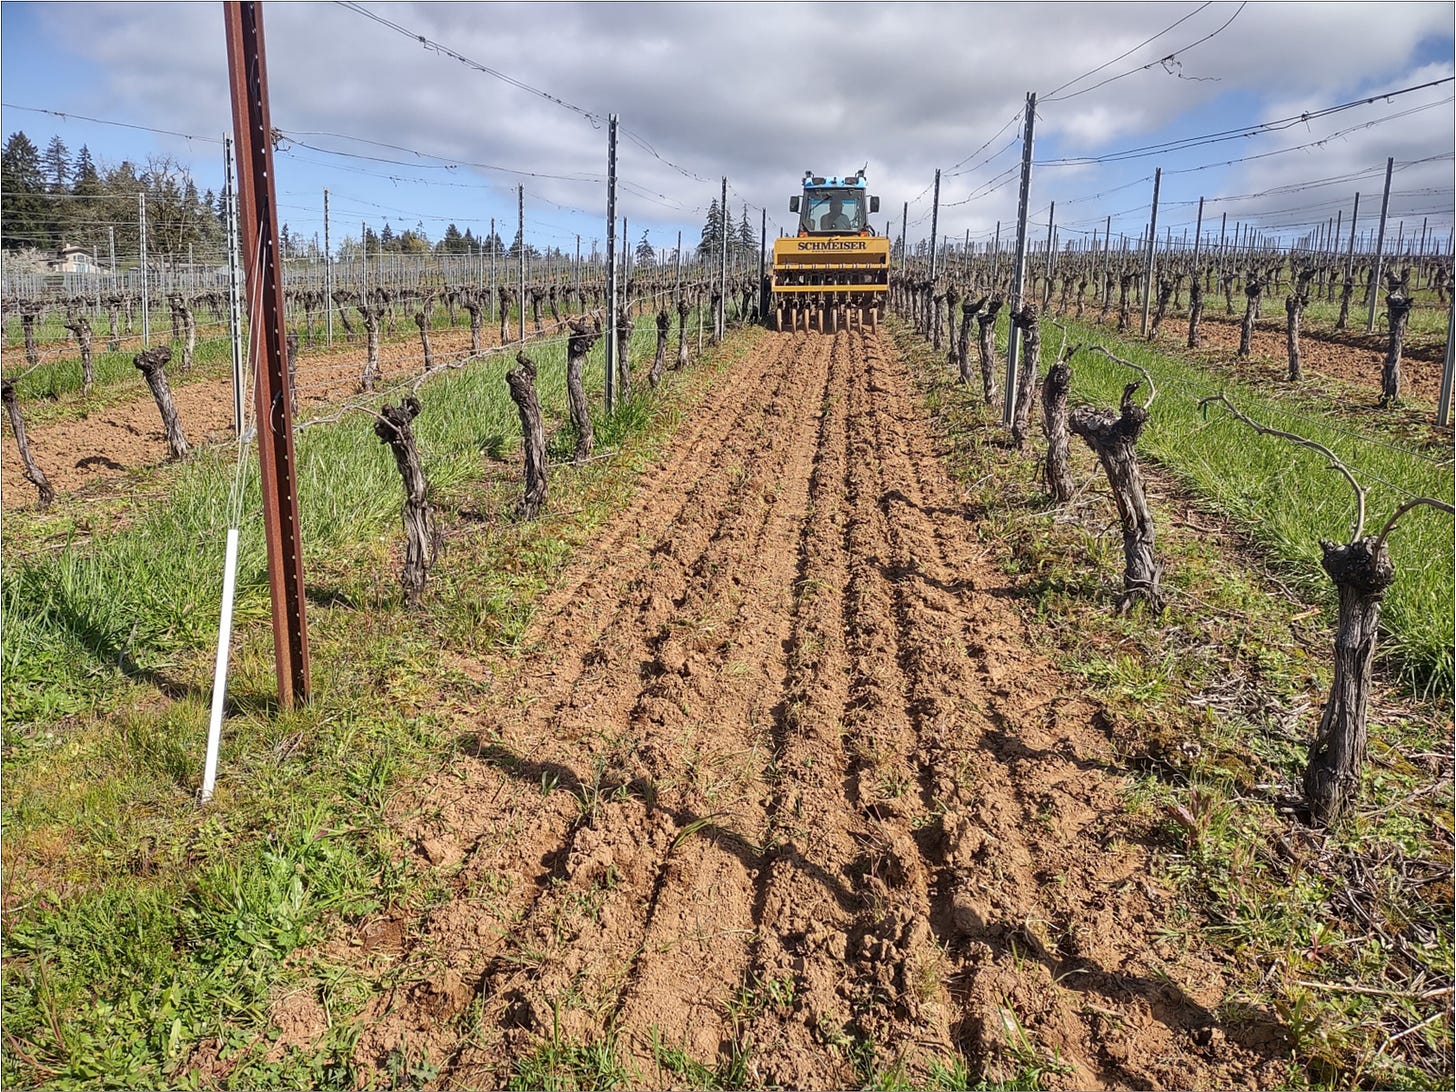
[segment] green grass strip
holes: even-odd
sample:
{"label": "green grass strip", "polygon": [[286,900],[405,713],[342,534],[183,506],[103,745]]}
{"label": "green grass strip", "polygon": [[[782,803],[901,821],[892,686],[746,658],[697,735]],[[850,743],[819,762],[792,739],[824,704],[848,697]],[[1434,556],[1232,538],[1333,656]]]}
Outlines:
{"label": "green grass strip", "polygon": [[[236,447],[209,448],[169,472],[165,502],[145,506],[131,527],[81,545],[36,553],[7,563],[0,589],[6,623],[0,692],[5,704],[7,743],[15,726],[87,711],[116,686],[170,668],[177,654],[205,648],[215,638],[227,523],[226,508],[236,469]],[[371,600],[390,545],[397,539],[402,489],[391,453],[373,433],[373,414],[357,411],[334,423],[302,429],[297,435],[298,489],[306,578],[317,561],[350,552],[360,563],[335,592],[358,602]],[[503,457],[520,445],[520,424],[503,379],[515,356],[510,351],[431,378],[419,391],[424,410],[413,425],[433,498],[450,502],[481,477],[485,460]],[[239,550],[236,625],[267,617],[269,606],[256,451],[250,446],[243,457],[243,520]],[[565,405],[565,340],[527,346],[538,367],[537,390],[550,427],[561,424]],[[613,449],[648,409],[641,397],[594,424],[598,449]],[[651,322],[637,321],[632,358],[641,363],[656,344]],[[554,459],[570,454],[568,428],[562,428],[550,454]],[[587,367],[600,391],[602,346],[599,342]],[[400,396],[382,392],[368,404],[375,408]]]}

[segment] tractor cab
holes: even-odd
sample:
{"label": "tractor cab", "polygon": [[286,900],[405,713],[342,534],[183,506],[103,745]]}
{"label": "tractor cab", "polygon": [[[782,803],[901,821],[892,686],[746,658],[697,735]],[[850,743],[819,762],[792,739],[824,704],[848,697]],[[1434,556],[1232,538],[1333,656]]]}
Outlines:
{"label": "tractor cab", "polygon": [[862,171],[841,179],[816,176],[806,171],[803,182],[803,195],[790,198],[789,211],[799,214],[798,236],[808,236],[873,234],[868,216],[879,211],[879,198],[866,194],[866,185]]}

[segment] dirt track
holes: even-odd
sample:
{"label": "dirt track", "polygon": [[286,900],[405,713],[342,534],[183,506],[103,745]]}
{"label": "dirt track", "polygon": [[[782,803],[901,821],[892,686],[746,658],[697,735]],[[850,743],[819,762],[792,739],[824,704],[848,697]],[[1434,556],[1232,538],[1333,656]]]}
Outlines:
{"label": "dirt track", "polygon": [[[139,377],[133,387],[135,395],[76,418],[40,424],[27,423],[26,431],[36,460],[58,494],[83,491],[127,479],[129,469],[155,466],[168,460],[169,449],[156,404]],[[319,414],[320,408],[359,396],[358,378],[364,358],[363,348],[341,339],[333,352],[306,346],[299,355],[297,379],[299,416],[303,421]],[[231,440],[235,426],[232,376],[178,383],[178,371],[173,364],[168,371],[182,428],[191,446]],[[6,509],[34,506],[37,493],[25,477],[7,425],[3,453],[0,457],[0,501]],[[381,347],[380,362],[381,383],[420,373],[423,353],[417,340],[390,342]],[[432,336],[432,351],[440,365],[469,353],[469,330],[437,330]],[[499,344],[495,330],[488,328],[482,334],[483,347]]]}
{"label": "dirt track", "polygon": [[[1039,1061],[1049,1087],[1256,1087],[1280,1081],[1272,1019],[1248,1012],[1237,1030],[1219,1024],[1228,986],[1217,966],[1179,931],[1168,895],[1147,881],[1156,836],[1126,817],[1106,738],[1078,688],[1029,651],[1010,580],[990,565],[936,452],[910,378],[887,336],[855,331],[831,337],[764,334],[753,356],[723,376],[624,512],[601,533],[540,609],[531,653],[499,665],[485,706],[455,709],[462,731],[456,759],[391,811],[397,826],[446,880],[449,895],[418,919],[380,918],[331,943],[328,954],[389,985],[370,1004],[354,1058],[364,1072],[385,1068],[390,1052],[439,1065],[442,1086],[500,1087],[542,1043],[612,1040],[646,1087],[684,1083],[653,1062],[653,1036],[741,1083],[811,1088],[862,1086],[867,1060],[923,1083],[933,1059],[965,1055],[977,1070],[1008,1077]],[[294,1042],[322,1032],[325,1014],[298,994],[274,1013]]]}
{"label": "dirt track", "polygon": [[[1380,397],[1384,351],[1326,339],[1307,331],[1301,335],[1300,344],[1303,368],[1309,373],[1335,378],[1364,387],[1369,393],[1370,402],[1375,403]],[[1442,362],[1407,354],[1402,358],[1403,397],[1420,399],[1432,403],[1438,402],[1442,369]],[[1285,320],[1281,317],[1276,325],[1266,319],[1255,325],[1250,352],[1253,358],[1275,362],[1281,375],[1287,370],[1288,353]],[[1241,323],[1219,315],[1205,316],[1200,328],[1205,350],[1220,353],[1228,360],[1234,356],[1240,343]],[[1157,340],[1175,349],[1186,344],[1188,320],[1182,318],[1164,323]]]}

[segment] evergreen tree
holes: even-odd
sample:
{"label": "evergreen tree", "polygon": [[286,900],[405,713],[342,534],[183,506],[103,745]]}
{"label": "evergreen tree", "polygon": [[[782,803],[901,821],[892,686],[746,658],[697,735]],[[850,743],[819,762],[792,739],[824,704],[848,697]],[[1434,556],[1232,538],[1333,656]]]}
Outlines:
{"label": "evergreen tree", "polygon": [[645,268],[650,268],[657,264],[655,249],[651,245],[648,236],[648,231],[644,230],[641,239],[635,248],[635,260],[638,265]]}
{"label": "evergreen tree", "polygon": [[743,255],[748,256],[757,255],[759,248],[758,237],[749,220],[746,203],[742,207],[741,217],[737,232],[737,244]]}
{"label": "evergreen tree", "polygon": [[118,166],[103,171],[102,190],[105,200],[84,204],[100,206],[94,219],[106,221],[114,227],[117,260],[119,268],[131,268],[137,263],[139,250],[138,213],[138,194],[142,187],[134,166],[129,160],[123,160]]}
{"label": "evergreen tree", "polygon": [[[508,259],[516,260],[519,254],[522,243],[522,239],[521,232],[518,230],[506,255]],[[527,245],[526,252],[528,259],[536,259],[541,256],[539,251],[533,246]]]}
{"label": "evergreen tree", "polygon": [[385,252],[390,252],[397,251],[398,247],[395,234],[390,224],[386,221],[378,237],[378,250]]}
{"label": "evergreen tree", "polygon": [[87,146],[83,144],[77,154],[72,171],[73,193],[92,193],[99,192],[101,181],[100,175]]}
{"label": "evergreen tree", "polygon": [[724,215],[715,197],[710,205],[697,249],[698,256],[706,258],[718,254],[723,240],[724,224]]}
{"label": "evergreen tree", "polygon": [[44,181],[38,149],[21,130],[9,136],[0,155],[0,189],[3,193],[3,202],[0,206],[0,234],[5,248],[13,250],[25,247],[49,248],[54,245],[46,221],[46,209],[43,197]]}
{"label": "evergreen tree", "polygon": [[98,222],[104,218],[102,197],[105,191],[103,181],[87,147],[83,145],[78,152],[71,169],[71,195],[81,199],[60,203],[59,211],[63,233],[67,239],[84,246],[93,247],[100,253],[105,253],[108,246],[108,238],[105,225]]}
{"label": "evergreen tree", "polygon": [[435,248],[438,253],[447,254],[460,254],[466,252],[468,248],[467,238],[461,234],[456,224],[450,223],[447,227],[442,238]]}
{"label": "evergreen tree", "polygon": [[42,165],[50,192],[54,194],[68,192],[72,171],[69,149],[60,137],[57,135],[52,137],[42,156]]}

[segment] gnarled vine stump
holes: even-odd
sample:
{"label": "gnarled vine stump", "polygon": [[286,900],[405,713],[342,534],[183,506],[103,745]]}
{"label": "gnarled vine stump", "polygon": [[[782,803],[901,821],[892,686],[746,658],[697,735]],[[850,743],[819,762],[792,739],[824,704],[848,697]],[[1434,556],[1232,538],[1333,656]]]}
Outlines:
{"label": "gnarled vine stump", "polygon": [[380,309],[360,302],[357,307],[366,332],[366,362],[360,378],[360,390],[366,393],[372,391],[380,373],[380,363],[379,359],[382,313]]}
{"label": "gnarled vine stump", "polygon": [[1011,428],[1012,439],[1019,451],[1026,451],[1029,438],[1031,407],[1034,399],[1039,370],[1041,341],[1038,308],[1034,302],[1026,302],[1020,311],[1011,313],[1012,326],[1022,330],[1022,359],[1018,374]]}
{"label": "gnarled vine stump", "polygon": [[1139,600],[1146,602],[1153,611],[1161,613],[1163,601],[1159,586],[1163,568],[1154,555],[1155,529],[1144,491],[1135,447],[1148,417],[1148,410],[1132,398],[1141,384],[1133,383],[1125,388],[1119,414],[1082,405],[1071,412],[1068,423],[1072,432],[1083,438],[1097,455],[1111,485],[1121,522],[1125,557],[1124,590],[1117,603],[1117,613],[1124,614]]}
{"label": "gnarled vine stump", "polygon": [[346,336],[350,338],[354,337],[354,329],[349,320],[346,307],[351,301],[352,297],[350,293],[341,289],[333,291],[331,298],[336,306],[338,314]]}
{"label": "gnarled vine stump", "polygon": [[499,343],[503,346],[508,343],[509,315],[513,294],[512,290],[504,286],[498,286],[497,291],[499,301],[500,323],[500,336]]}
{"label": "gnarled vine stump", "polygon": [[676,305],[678,316],[678,344],[676,360],[674,367],[680,369],[688,365],[689,361],[689,353],[687,344],[686,323],[691,309],[686,297],[679,296]]}
{"label": "gnarled vine stump", "polygon": [[1127,331],[1129,324],[1129,298],[1131,289],[1138,279],[1138,273],[1126,271],[1120,274],[1119,285],[1118,320],[1116,329],[1119,333]]}
{"label": "gnarled vine stump", "polygon": [[[960,294],[955,285],[951,284],[944,293],[947,339],[956,332],[956,310],[960,302]],[[959,370],[960,362],[958,354],[958,344],[953,344],[949,351],[949,362]]]}
{"label": "gnarled vine stump", "polygon": [[1047,488],[1052,497],[1060,504],[1071,499],[1073,487],[1069,466],[1068,397],[1072,373],[1068,360],[1059,358],[1050,369],[1042,386],[1043,430],[1048,442],[1045,466]]}
{"label": "gnarled vine stump", "polygon": [[1190,283],[1190,300],[1189,323],[1187,347],[1195,350],[1201,346],[1201,335],[1200,326],[1204,303],[1204,286],[1203,279],[1195,273]]}
{"label": "gnarled vine stump", "polygon": [[617,394],[621,401],[631,400],[630,345],[634,326],[629,307],[624,307],[617,317],[616,337],[617,351],[617,367],[618,381]]}
{"label": "gnarled vine stump", "polygon": [[1241,326],[1240,343],[1237,355],[1239,359],[1247,359],[1251,351],[1252,335],[1265,285],[1260,273],[1255,272],[1249,274],[1245,285],[1246,309]]}
{"label": "gnarled vine stump", "polygon": [[999,312],[1004,303],[1003,298],[995,297],[990,300],[984,311],[977,315],[978,331],[978,349],[984,399],[988,405],[993,403],[997,396],[995,338],[994,326]]}
{"label": "gnarled vine stump", "polygon": [[183,459],[191,452],[180,424],[180,420],[165,373],[165,365],[171,360],[171,350],[163,345],[134,356],[134,364],[143,374],[158,406],[172,458]]}
{"label": "gnarled vine stump", "polygon": [[64,325],[75,337],[79,348],[83,382],[82,389],[83,396],[90,393],[94,383],[93,334],[88,318],[80,308],[72,306],[67,308],[67,313]]}
{"label": "gnarled vine stump", "polygon": [[429,317],[425,311],[419,311],[414,314],[414,321],[418,328],[422,344],[423,360],[423,370],[428,373],[433,370],[434,364],[430,341]]}
{"label": "gnarled vine stump", "polygon": [[511,397],[517,408],[523,432],[524,460],[524,491],[521,509],[522,518],[529,520],[536,518],[547,501],[547,465],[544,430],[539,401],[535,387],[537,371],[533,362],[521,351],[516,356],[518,368],[508,371],[505,377]]}
{"label": "gnarled vine stump", "polygon": [[1169,304],[1176,288],[1181,280],[1181,276],[1175,277],[1164,277],[1160,279],[1156,305],[1148,333],[1148,340],[1154,340],[1157,332],[1166,315]]}
{"label": "gnarled vine stump", "polygon": [[112,295],[105,300],[108,317],[108,339],[107,352],[119,352],[119,316],[123,300],[117,295]]}
{"label": "gnarled vine stump", "polygon": [[182,310],[181,314],[183,325],[182,368],[184,372],[190,370],[194,362],[197,337],[196,315],[190,301],[184,299],[182,303]]}
{"label": "gnarled vine stump", "polygon": [[386,403],[375,423],[374,430],[380,441],[390,446],[400,473],[404,490],[402,520],[406,538],[405,558],[400,577],[407,608],[414,609],[419,606],[429,571],[437,558],[441,540],[434,523],[433,507],[428,499],[428,481],[423,471],[410,424],[422,409],[418,399],[411,395],[406,397],[398,408]]}
{"label": "gnarled vine stump", "polygon": [[469,325],[471,340],[470,354],[475,355],[481,352],[481,335],[483,318],[481,302],[469,293],[461,297],[461,303],[469,315]]}
{"label": "gnarled vine stump", "polygon": [[671,319],[667,310],[663,309],[658,314],[656,318],[657,336],[656,350],[653,363],[647,379],[651,387],[656,388],[661,380],[666,361],[666,351],[671,325]]}
{"label": "gnarled vine stump", "polygon": [[1400,399],[1402,385],[1401,362],[1404,338],[1410,311],[1415,301],[1397,283],[1386,298],[1389,330],[1389,341],[1381,373],[1382,385],[1381,406],[1389,406]]}
{"label": "gnarled vine stump", "polygon": [[1369,535],[1347,545],[1321,541],[1323,567],[1339,589],[1339,614],[1335,641],[1334,676],[1329,697],[1309,757],[1303,781],[1305,795],[1314,823],[1325,827],[1336,821],[1358,797],[1360,774],[1366,756],[1369,691],[1382,598],[1393,581],[1395,572],[1383,542]]}
{"label": "gnarled vine stump", "polygon": [[21,300],[19,308],[27,366],[32,369],[39,366],[39,354],[35,332],[35,325],[38,318],[42,313],[42,306],[37,302],[29,300]]}
{"label": "gnarled vine stump", "polygon": [[975,300],[966,299],[961,305],[961,317],[955,354],[958,371],[961,382],[970,385],[972,374],[969,359],[970,333],[972,324],[987,302],[988,297],[983,296]]}
{"label": "gnarled vine stump", "polygon": [[1309,301],[1309,285],[1316,271],[1312,266],[1306,266],[1297,271],[1295,284],[1285,301],[1287,318],[1286,339],[1288,362],[1288,381],[1297,382],[1302,379],[1302,362],[1299,339],[1302,316]]}
{"label": "gnarled vine stump", "polygon": [[578,464],[585,462],[592,454],[594,439],[589,406],[584,389],[582,371],[587,356],[601,335],[600,322],[588,326],[584,320],[569,322],[572,334],[568,341],[567,360],[567,391],[569,416],[576,438],[573,460]]}
{"label": "gnarled vine stump", "polygon": [[0,382],[0,399],[3,403],[14,433],[23,469],[23,476],[38,489],[38,509],[44,511],[54,501],[54,491],[44,473],[34,459],[30,450],[18,401],[15,394],[13,381],[7,378]]}

